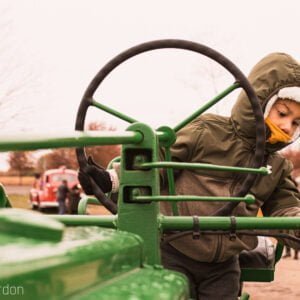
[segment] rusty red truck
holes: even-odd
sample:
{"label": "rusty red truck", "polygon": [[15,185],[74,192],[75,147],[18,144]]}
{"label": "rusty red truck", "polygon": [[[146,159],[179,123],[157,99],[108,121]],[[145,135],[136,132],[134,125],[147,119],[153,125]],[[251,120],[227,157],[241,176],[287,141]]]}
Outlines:
{"label": "rusty red truck", "polygon": [[71,169],[67,169],[67,168],[63,166],[56,169],[50,169],[45,171],[44,173],[37,177],[30,191],[29,199],[32,209],[37,209],[41,211],[51,208],[57,208],[58,204],[56,200],[56,194],[58,186],[61,184],[62,180],[67,180],[69,188],[79,183],[78,182],[77,175],[77,171]]}

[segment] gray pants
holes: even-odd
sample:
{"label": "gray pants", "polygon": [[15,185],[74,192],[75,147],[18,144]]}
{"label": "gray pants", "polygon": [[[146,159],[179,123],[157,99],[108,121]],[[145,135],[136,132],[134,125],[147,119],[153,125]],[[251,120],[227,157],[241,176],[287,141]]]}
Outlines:
{"label": "gray pants", "polygon": [[59,209],[59,214],[66,214],[67,211],[66,204],[65,200],[61,201],[61,200],[58,201]]}
{"label": "gray pants", "polygon": [[180,272],[186,275],[189,280],[191,297],[192,299],[209,300],[233,300],[238,298],[238,296],[240,285],[240,270],[238,258],[234,257],[224,262],[218,263],[209,263],[196,261],[184,255],[168,244],[164,242],[161,247],[162,263],[165,268]]}

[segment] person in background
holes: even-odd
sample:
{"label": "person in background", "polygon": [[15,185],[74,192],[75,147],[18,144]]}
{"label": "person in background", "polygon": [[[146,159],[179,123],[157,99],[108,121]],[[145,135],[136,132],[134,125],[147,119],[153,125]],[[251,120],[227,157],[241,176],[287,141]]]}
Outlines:
{"label": "person in background", "polygon": [[69,213],[72,214],[78,214],[78,205],[81,198],[81,188],[79,184],[74,184],[70,190],[69,199]]}
{"label": "person in background", "polygon": [[39,173],[35,173],[34,175],[33,188],[37,189],[41,187],[40,186],[41,177]]}
{"label": "person in background", "polygon": [[67,211],[66,202],[69,196],[69,192],[68,183],[66,179],[62,180],[61,185],[59,185],[57,192],[57,200],[59,207],[59,214],[66,214]]}
{"label": "person in background", "polygon": [[[289,246],[285,246],[285,253],[282,257],[284,258],[291,257],[291,248]],[[294,259],[297,260],[298,260],[298,252],[300,251],[295,249],[294,252]]]}

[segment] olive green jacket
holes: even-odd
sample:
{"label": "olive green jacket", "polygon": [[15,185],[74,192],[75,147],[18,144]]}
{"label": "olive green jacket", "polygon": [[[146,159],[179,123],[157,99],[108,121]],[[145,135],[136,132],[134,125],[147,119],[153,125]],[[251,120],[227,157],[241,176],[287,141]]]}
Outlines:
{"label": "olive green jacket", "polygon": [[[232,166],[249,166],[254,153],[255,137],[255,122],[250,103],[245,93],[242,90],[232,110],[230,118],[212,114],[200,116],[184,128],[178,132],[176,141],[171,150],[173,160],[194,163],[205,163]],[[300,195],[290,175],[292,168],[292,164],[276,152],[287,145],[278,143],[273,145],[267,143],[266,150],[266,164],[272,166],[272,174],[260,177],[250,191],[255,197],[255,204],[240,203],[232,213],[237,216],[256,216],[259,208],[261,208],[265,216],[300,216]],[[288,55],[280,53],[273,53],[261,60],[253,69],[248,78],[256,93],[263,108],[272,96],[278,92],[281,88],[291,86],[300,86],[300,65]],[[215,262],[224,261],[244,250],[253,249],[257,244],[257,238],[243,235],[239,235],[237,239],[232,241],[227,235],[201,235],[199,240],[193,240],[190,234],[172,240],[168,242],[179,251],[196,260],[206,262]],[[233,195],[241,182],[241,176],[235,173],[195,170],[183,170],[176,179],[176,194],[181,195],[194,195],[227,196]],[[218,202],[182,202],[178,203],[180,215],[187,216],[203,216],[211,214],[225,204]],[[162,203],[161,207],[163,214],[172,215],[170,203]],[[297,246],[289,242],[290,246],[295,247]]]}

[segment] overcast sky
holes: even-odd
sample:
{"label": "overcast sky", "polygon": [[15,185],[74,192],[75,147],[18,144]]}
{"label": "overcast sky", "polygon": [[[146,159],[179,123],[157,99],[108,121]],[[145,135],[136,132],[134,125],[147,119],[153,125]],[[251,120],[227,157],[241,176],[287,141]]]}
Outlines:
{"label": "overcast sky", "polygon": [[[168,38],[184,39],[208,45],[232,60],[246,76],[253,65],[268,53],[279,51],[286,52],[300,60],[299,24],[300,10],[300,2],[295,0],[277,1],[217,1],[213,0],[207,1],[171,1],[153,0],[149,1],[55,0],[28,0],[24,1],[10,0],[1,0],[0,5],[0,35],[1,39],[0,56],[0,107],[2,114],[0,121],[1,132],[51,132],[60,132],[66,130],[73,130],[77,108],[87,85],[104,64],[118,54],[128,48],[147,41]],[[213,64],[196,54],[180,50],[157,50],[134,58],[123,64],[111,73],[101,86],[95,97],[98,101],[127,114],[132,117],[156,127],[163,125],[175,125],[218,92],[232,84],[232,77],[219,69]],[[103,121],[122,130],[126,128],[127,124],[99,111],[90,110],[89,120]],[[228,115],[235,95],[218,106],[212,111]],[[5,168],[5,156],[0,153],[0,170]],[[11,97],[7,97],[10,90],[16,90]]]}

